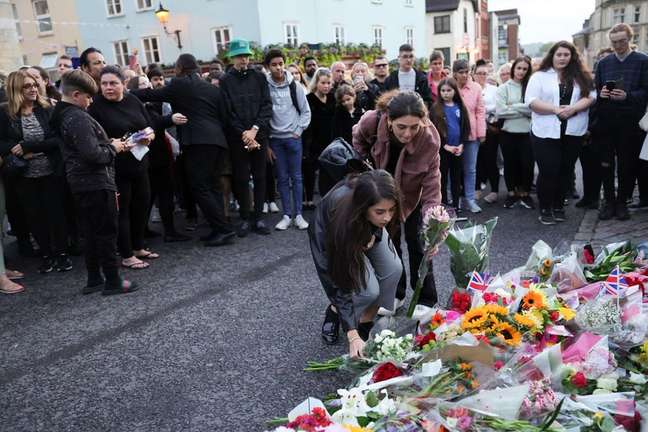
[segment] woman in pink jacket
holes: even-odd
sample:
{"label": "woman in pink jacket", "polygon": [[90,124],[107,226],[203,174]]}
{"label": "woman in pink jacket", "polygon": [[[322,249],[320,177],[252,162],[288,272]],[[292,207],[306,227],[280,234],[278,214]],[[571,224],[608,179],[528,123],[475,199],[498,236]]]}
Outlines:
{"label": "woman in pink jacket", "polygon": [[[375,168],[386,170],[393,175],[401,193],[400,218],[405,228],[405,235],[409,256],[411,287],[415,288],[418,278],[418,269],[424,255],[422,246],[419,240],[419,233],[422,223],[422,214],[428,209],[441,203],[440,160],[440,136],[430,121],[427,108],[422,98],[416,92],[395,90],[384,94],[377,100],[376,111],[367,111],[353,129],[353,146],[364,157],[370,156]],[[437,296],[434,278],[430,270],[418,303],[431,307],[437,303]],[[395,310],[402,304],[406,294],[405,272],[404,271],[397,290]],[[399,227],[393,239],[398,255],[402,257]]]}
{"label": "woman in pink jacket", "polygon": [[477,159],[480,143],[484,142],[486,138],[486,130],[485,107],[482,95],[482,89],[480,85],[469,79],[469,65],[468,61],[463,59],[454,61],[453,66],[453,74],[458,86],[470,119],[471,131],[469,137],[469,141],[464,144],[463,159],[464,185],[464,204],[460,206],[466,209],[473,213],[477,213],[481,212],[481,208],[476,204],[475,197],[476,171]]}

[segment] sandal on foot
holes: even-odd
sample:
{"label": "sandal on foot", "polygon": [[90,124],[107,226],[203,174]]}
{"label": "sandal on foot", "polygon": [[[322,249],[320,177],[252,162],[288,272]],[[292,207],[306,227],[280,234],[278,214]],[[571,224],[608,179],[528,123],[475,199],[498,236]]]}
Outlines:
{"label": "sandal on foot", "polygon": [[16,270],[12,270],[6,269],[5,273],[8,279],[13,280],[19,280],[24,278],[26,276],[21,272]]}
{"label": "sandal on foot", "polygon": [[0,293],[7,294],[16,294],[24,291],[25,289],[23,286],[12,282],[4,286],[0,286]]}
{"label": "sandal on foot", "polygon": [[141,259],[156,259],[160,257],[160,255],[154,252],[147,250],[145,250],[145,253],[140,255],[135,255],[136,258]]}
{"label": "sandal on foot", "polygon": [[126,268],[136,270],[145,269],[149,267],[150,265],[149,263],[139,260],[138,261],[130,263],[131,264],[124,262],[126,261],[122,261],[121,265]]}

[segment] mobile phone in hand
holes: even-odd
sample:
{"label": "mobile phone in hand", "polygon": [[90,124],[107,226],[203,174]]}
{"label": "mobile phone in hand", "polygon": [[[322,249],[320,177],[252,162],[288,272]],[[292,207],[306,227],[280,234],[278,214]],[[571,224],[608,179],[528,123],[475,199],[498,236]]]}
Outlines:
{"label": "mobile phone in hand", "polygon": [[605,86],[609,92],[615,89],[616,85],[616,81],[614,80],[608,80],[605,82]]}

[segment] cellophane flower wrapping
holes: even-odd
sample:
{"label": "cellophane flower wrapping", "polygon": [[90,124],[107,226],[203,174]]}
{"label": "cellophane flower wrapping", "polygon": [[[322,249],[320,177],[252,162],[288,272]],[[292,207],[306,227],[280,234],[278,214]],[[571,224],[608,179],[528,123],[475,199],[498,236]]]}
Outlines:
{"label": "cellophane flower wrapping", "polygon": [[622,326],[621,319],[621,310],[618,298],[608,294],[603,289],[594,301],[589,301],[578,308],[575,320],[576,324],[581,330],[601,334],[612,334],[621,330]]}
{"label": "cellophane flower wrapping", "polygon": [[454,228],[449,231],[446,243],[450,252],[450,263],[451,271],[457,287],[462,288],[467,287],[471,275],[474,271],[482,273],[486,272],[489,264],[489,248],[492,235],[494,229],[497,224],[497,218],[493,218],[483,224],[474,225],[466,228]]}

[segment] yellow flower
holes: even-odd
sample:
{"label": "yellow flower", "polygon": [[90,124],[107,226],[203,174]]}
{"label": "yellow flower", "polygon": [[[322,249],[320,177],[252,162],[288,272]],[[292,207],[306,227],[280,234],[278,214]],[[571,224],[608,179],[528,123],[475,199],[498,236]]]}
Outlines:
{"label": "yellow flower", "polygon": [[460,370],[464,371],[468,371],[472,370],[472,365],[468,363],[460,363],[459,366]]}
{"label": "yellow flower", "polygon": [[536,322],[530,317],[525,312],[524,314],[516,313],[514,316],[514,321],[519,325],[525,328],[530,329],[535,329],[536,327]]}
{"label": "yellow flower", "polygon": [[504,341],[507,345],[512,346],[518,346],[521,341],[521,336],[520,332],[515,329],[511,324],[505,322],[500,324],[495,328],[498,337]]}
{"label": "yellow flower", "polygon": [[639,360],[643,365],[648,364],[648,340],[642,345],[641,350],[642,353],[639,356]]}
{"label": "yellow flower", "polygon": [[489,303],[491,304],[486,305],[484,309],[490,315],[503,316],[507,316],[508,314],[508,310],[506,307],[493,303]]}
{"label": "yellow flower", "polygon": [[643,344],[641,348],[641,351],[648,354],[648,340],[646,340]]}
{"label": "yellow flower", "polygon": [[545,294],[540,291],[531,289],[522,299],[522,308],[526,310],[534,308],[541,309],[546,306],[546,298]]}
{"label": "yellow flower", "polygon": [[344,429],[345,429],[349,432],[373,432],[373,430],[369,428],[364,428],[359,426],[347,425],[343,425]]}
{"label": "yellow flower", "polygon": [[470,310],[464,314],[461,325],[462,329],[467,330],[480,328],[487,320],[487,316],[486,312],[483,307],[479,307]]}
{"label": "yellow flower", "polygon": [[566,307],[561,307],[558,309],[560,314],[565,321],[569,321],[573,319],[575,317],[576,313],[573,309]]}
{"label": "yellow flower", "polygon": [[597,412],[593,415],[593,419],[595,423],[599,424],[604,418],[604,414],[601,412]]}

